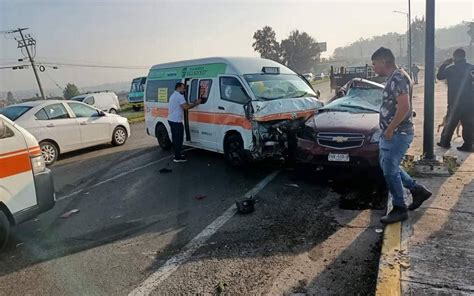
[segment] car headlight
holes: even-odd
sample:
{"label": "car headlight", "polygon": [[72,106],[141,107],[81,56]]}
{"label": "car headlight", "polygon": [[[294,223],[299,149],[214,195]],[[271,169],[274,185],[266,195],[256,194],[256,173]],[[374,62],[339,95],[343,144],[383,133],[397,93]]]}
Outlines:
{"label": "car headlight", "polygon": [[35,175],[43,172],[46,170],[46,166],[42,155],[37,156],[31,157],[31,162],[33,174],[35,174]]}
{"label": "car headlight", "polygon": [[382,130],[378,130],[374,132],[371,137],[370,142],[371,143],[379,143],[380,139],[382,135]]}

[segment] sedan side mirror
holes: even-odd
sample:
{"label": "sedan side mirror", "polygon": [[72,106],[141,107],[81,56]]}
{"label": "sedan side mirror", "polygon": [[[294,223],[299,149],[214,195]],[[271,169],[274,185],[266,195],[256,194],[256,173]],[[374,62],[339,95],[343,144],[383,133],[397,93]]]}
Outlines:
{"label": "sedan side mirror", "polygon": [[97,111],[97,115],[98,117],[102,117],[106,116],[105,112],[98,110]]}

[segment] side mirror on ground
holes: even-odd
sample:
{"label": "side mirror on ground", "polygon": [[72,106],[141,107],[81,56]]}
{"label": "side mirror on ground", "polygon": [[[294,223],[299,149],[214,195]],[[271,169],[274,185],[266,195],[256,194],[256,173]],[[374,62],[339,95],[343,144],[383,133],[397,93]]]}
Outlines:
{"label": "side mirror on ground", "polygon": [[244,110],[246,118],[249,120],[253,117],[254,110],[253,107],[252,102],[250,99],[248,102],[243,105]]}

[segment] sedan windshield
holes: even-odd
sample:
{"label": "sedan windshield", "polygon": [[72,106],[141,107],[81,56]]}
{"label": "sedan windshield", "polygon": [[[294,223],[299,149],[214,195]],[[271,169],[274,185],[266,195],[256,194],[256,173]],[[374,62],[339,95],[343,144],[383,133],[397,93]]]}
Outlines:
{"label": "sedan windshield", "polygon": [[305,97],[317,97],[311,87],[303,80],[298,76],[294,74],[280,74],[276,75],[264,74],[249,74],[244,76],[245,79],[250,86],[253,93],[258,100],[270,100],[294,98]]}
{"label": "sedan windshield", "polygon": [[2,108],[0,110],[0,114],[4,115],[5,116],[11,120],[14,121],[17,119],[29,110],[32,107],[26,106],[10,106],[12,107],[8,107]]}
{"label": "sedan windshield", "polygon": [[319,110],[333,111],[352,112],[356,113],[379,112],[382,101],[382,93],[383,89],[373,88],[351,88],[345,96],[338,99],[328,104]]}

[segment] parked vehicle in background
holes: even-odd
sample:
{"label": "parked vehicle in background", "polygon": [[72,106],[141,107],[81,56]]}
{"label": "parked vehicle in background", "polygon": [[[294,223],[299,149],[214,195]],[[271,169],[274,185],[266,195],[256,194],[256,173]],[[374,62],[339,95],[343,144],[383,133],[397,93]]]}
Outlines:
{"label": "parked vehicle in background", "polygon": [[338,91],[340,87],[344,86],[348,82],[355,78],[361,78],[381,83],[385,81],[385,77],[376,76],[375,72],[374,72],[372,67],[366,64],[365,66],[343,67],[335,68],[331,65],[330,76],[330,85],[332,90]]}
{"label": "parked vehicle in background", "polygon": [[296,138],[291,134],[310,116],[323,105],[310,84],[290,69],[274,61],[258,58],[209,58],[156,65],[151,68],[147,80],[145,98],[145,117],[147,134],[157,137],[159,145],[164,149],[171,149],[170,130],[168,122],[168,100],[177,82],[183,82],[188,87],[185,96],[188,103],[194,103],[197,99],[201,99],[201,104],[185,113],[185,145],[216,152],[223,153],[229,163],[239,166],[251,159],[259,159],[269,157],[283,157],[287,154],[291,140],[296,144]]}
{"label": "parked vehicle in background", "polygon": [[71,100],[85,103],[105,112],[113,114],[117,114],[117,112],[121,110],[120,105],[117,95],[113,92],[95,92],[93,93],[84,94],[73,97]]}
{"label": "parked vehicle in background", "polygon": [[4,248],[7,242],[12,227],[35,217],[41,213],[51,209],[55,203],[55,196],[52,176],[50,170],[46,168],[39,145],[34,136],[21,127],[0,114],[0,251]]}
{"label": "parked vehicle in background", "polygon": [[325,167],[379,168],[378,154],[379,150],[378,142],[382,132],[379,126],[379,110],[382,103],[382,97],[383,85],[363,79],[357,78],[351,80],[343,87],[342,96],[335,96],[313,116],[307,120],[304,129],[296,135],[298,140],[297,157],[299,161]]}
{"label": "parked vehicle in background", "polygon": [[132,80],[131,87],[130,91],[128,95],[128,101],[132,106],[134,111],[138,111],[143,107],[144,99],[144,92],[146,81],[146,77],[139,77]]}
{"label": "parked vehicle in background", "polygon": [[310,82],[312,82],[314,80],[315,76],[311,73],[306,73],[302,74],[304,78]]}
{"label": "parked vehicle in background", "polygon": [[84,148],[101,144],[110,143],[117,146],[124,144],[130,135],[130,127],[127,119],[119,115],[106,113],[81,102],[75,101],[49,100],[42,100],[13,105],[0,109],[0,113],[24,128],[34,136],[39,143],[46,164],[50,165],[55,162],[60,154]]}

